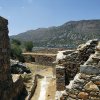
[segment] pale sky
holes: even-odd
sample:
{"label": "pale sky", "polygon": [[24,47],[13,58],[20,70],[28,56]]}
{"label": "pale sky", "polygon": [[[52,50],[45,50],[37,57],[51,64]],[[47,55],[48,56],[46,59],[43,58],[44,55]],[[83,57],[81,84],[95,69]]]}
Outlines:
{"label": "pale sky", "polygon": [[63,24],[68,21],[75,20],[93,19],[100,19],[100,0],[0,0],[0,16],[2,16],[8,19],[9,21],[9,35],[13,35],[18,34],[25,31],[33,29],[42,28],[53,26],[58,26]]}

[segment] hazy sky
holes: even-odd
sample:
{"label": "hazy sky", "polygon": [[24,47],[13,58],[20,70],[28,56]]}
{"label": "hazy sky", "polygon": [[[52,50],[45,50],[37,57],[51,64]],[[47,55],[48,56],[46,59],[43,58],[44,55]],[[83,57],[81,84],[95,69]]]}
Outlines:
{"label": "hazy sky", "polygon": [[34,29],[42,27],[57,26],[61,25],[66,22],[71,20],[75,20],[92,19],[100,19],[100,0],[0,0],[0,16],[2,16],[8,19],[9,21],[9,33],[10,35],[14,35],[31,29]]}

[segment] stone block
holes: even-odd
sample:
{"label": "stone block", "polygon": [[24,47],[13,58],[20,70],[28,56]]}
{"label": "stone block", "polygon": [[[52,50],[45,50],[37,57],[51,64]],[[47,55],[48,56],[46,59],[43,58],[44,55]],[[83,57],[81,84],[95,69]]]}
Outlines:
{"label": "stone block", "polygon": [[87,100],[89,98],[89,94],[85,92],[81,92],[78,94],[78,98],[79,98],[83,100]]}
{"label": "stone block", "polygon": [[80,65],[80,71],[81,73],[90,74],[100,74],[100,68],[90,65]]}
{"label": "stone block", "polygon": [[99,91],[99,90],[98,86],[91,81],[89,82],[84,86],[85,90],[90,91]]}

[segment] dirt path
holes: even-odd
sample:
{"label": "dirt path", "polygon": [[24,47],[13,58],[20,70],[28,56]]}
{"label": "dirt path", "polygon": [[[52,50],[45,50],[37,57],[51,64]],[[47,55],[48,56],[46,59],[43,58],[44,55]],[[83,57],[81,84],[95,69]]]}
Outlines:
{"label": "dirt path", "polygon": [[51,79],[48,86],[46,96],[46,100],[55,100],[55,96],[56,88],[56,83],[55,79]]}
{"label": "dirt path", "polygon": [[53,72],[53,68],[48,68],[44,70],[43,70],[37,74],[44,76],[43,77],[43,78],[38,79],[38,82],[36,90],[34,96],[30,99],[33,100],[55,100],[56,85],[55,82],[56,84],[55,76],[54,78]]}
{"label": "dirt path", "polygon": [[46,98],[46,94],[47,90],[46,92],[48,86],[49,82],[48,82],[46,77],[44,77],[41,81],[41,83],[40,94],[38,100],[45,100]]}

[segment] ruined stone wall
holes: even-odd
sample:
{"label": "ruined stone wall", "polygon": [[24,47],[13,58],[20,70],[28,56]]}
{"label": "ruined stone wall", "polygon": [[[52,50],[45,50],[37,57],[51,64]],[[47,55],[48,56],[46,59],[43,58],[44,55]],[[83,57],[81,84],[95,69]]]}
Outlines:
{"label": "ruined stone wall", "polygon": [[30,90],[29,93],[27,94],[29,94],[26,99],[27,100],[31,100],[34,95],[35,91],[37,87],[38,77],[38,75],[35,75],[35,77],[33,81],[33,84],[31,88],[31,92]]}
{"label": "ruined stone wall", "polygon": [[[96,49],[95,54],[91,55],[87,61],[82,65],[80,67],[80,73],[77,74],[74,79],[69,85],[69,86],[66,87],[66,97],[65,95],[66,100],[75,100],[73,99],[77,100],[75,99],[80,100],[100,100],[100,43],[99,43]],[[61,100],[65,100],[63,96]]]}
{"label": "ruined stone wall", "polygon": [[[62,52],[64,51],[61,51],[65,57],[59,60],[57,64],[63,67],[64,67],[65,71],[65,81],[66,79],[65,85],[68,85],[70,80],[74,80],[73,79],[78,72],[79,72],[80,66],[82,64],[87,61],[90,55],[95,53],[95,47],[97,46],[98,42],[98,40],[96,39],[92,40],[90,40],[84,44],[80,45],[77,49],[77,50],[73,52],[68,54],[68,52],[66,51]],[[57,85],[58,85],[57,87],[59,87],[59,83],[58,84],[59,81],[58,80],[60,80],[60,78],[57,78]],[[60,73],[60,68],[59,71]],[[56,75],[58,74],[57,72]],[[59,90],[58,88],[56,89]],[[63,85],[63,82],[62,83]]]}
{"label": "ruined stone wall", "polygon": [[56,83],[56,88],[58,91],[62,91],[65,90],[65,82],[66,84],[65,79],[65,68],[62,66],[56,66],[56,81],[57,85]]}
{"label": "ruined stone wall", "polygon": [[9,45],[9,40],[8,33],[8,29],[7,24],[8,26],[8,21],[5,19],[1,17],[0,18],[0,98],[2,98],[2,100],[5,99],[3,100],[7,100],[7,97],[6,99],[8,92],[9,92],[11,87],[12,87],[12,80],[10,72],[10,62],[9,59],[10,61],[9,56],[9,48],[10,50]]}
{"label": "ruined stone wall", "polygon": [[80,45],[75,52],[72,53],[66,56],[64,65],[66,69],[66,72],[68,76],[70,79],[70,80],[74,78],[74,77],[77,73],[78,72],[79,72],[80,65],[85,63],[88,59],[90,55],[95,53],[95,47],[97,46],[98,42],[98,40],[96,39],[92,40],[90,40],[84,44]]}
{"label": "ruined stone wall", "polygon": [[[57,91],[56,96],[58,99],[59,95],[60,94],[58,93],[62,94],[62,91],[66,90],[60,100],[100,100],[100,42],[98,45],[98,40],[94,40],[96,39],[88,41],[86,44],[80,46],[76,51],[70,54],[66,55],[66,57],[60,61],[60,64],[58,61],[58,65],[63,67],[60,67],[59,66],[59,72],[57,67],[56,69],[56,76]],[[63,72],[66,72],[62,74],[59,73],[62,73],[62,68],[63,68]],[[62,89],[61,91],[58,87],[62,87]],[[65,80],[63,79],[62,81],[62,77],[64,76]],[[58,77],[59,74],[63,76]],[[63,89],[64,86],[63,85],[65,84],[65,89]],[[66,81],[67,79],[67,83]],[[69,79],[69,83],[68,81]],[[59,91],[59,93],[57,92]]]}
{"label": "ruined stone wall", "polygon": [[52,56],[53,55],[49,56],[44,54],[42,55],[29,55],[31,54],[27,55],[29,54],[26,55],[24,54],[25,61],[28,62],[34,62],[34,63],[43,65],[52,66],[54,61],[55,61],[56,57],[56,55]]}
{"label": "ruined stone wall", "polygon": [[11,75],[10,62],[10,53],[9,55],[10,51],[9,37],[8,34],[8,20],[4,19],[5,18],[0,17],[0,100],[19,100],[17,99],[20,94],[22,91],[24,87],[23,80],[20,75],[17,75],[17,78],[15,74],[13,78],[11,77],[14,75]]}
{"label": "ruined stone wall", "polygon": [[55,56],[48,56],[42,55],[44,56],[36,56],[35,58],[35,62],[38,64],[47,65],[48,66],[52,66],[54,61],[55,61]]}

